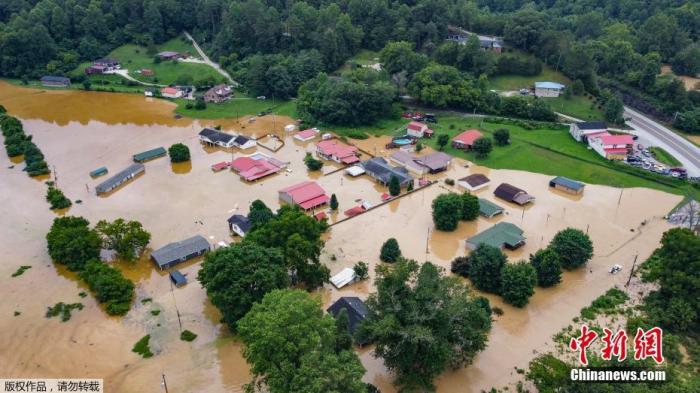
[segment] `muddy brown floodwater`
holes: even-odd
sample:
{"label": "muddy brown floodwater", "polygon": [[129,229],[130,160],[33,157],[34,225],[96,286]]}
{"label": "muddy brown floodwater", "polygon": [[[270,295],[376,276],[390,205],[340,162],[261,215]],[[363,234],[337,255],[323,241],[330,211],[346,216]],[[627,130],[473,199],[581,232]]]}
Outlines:
{"label": "muddy brown floodwater", "polygon": [[[337,194],[342,211],[364,200],[377,204],[384,189],[365,176],[350,179],[342,173],[308,175],[302,161],[305,152],[313,150],[313,142],[299,143],[281,130],[291,119],[267,117],[255,120],[201,122],[172,117],[173,104],[134,95],[22,89],[0,81],[0,103],[20,119],[46,156],[61,189],[75,202],[66,214],[85,216],[92,222],[120,217],[138,220],[152,233],[152,248],[199,233],[214,243],[232,241],[225,221],[233,212],[247,213],[248,204],[258,198],[273,208],[279,207],[276,190],[313,177],[329,193]],[[528,239],[526,247],[507,253],[512,262],[526,257],[548,243],[557,231],[569,226],[589,231],[596,249],[589,269],[565,273],[562,284],[552,289],[537,289],[528,306],[519,310],[504,304],[498,297],[487,297],[505,312],[494,323],[488,346],[469,367],[444,373],[436,382],[439,392],[476,392],[516,381],[515,367],[524,368],[535,353],[551,348],[551,336],[569,322],[586,304],[612,286],[623,284],[636,254],[642,260],[650,254],[669,225],[662,218],[681,197],[647,189],[619,189],[589,184],[581,198],[550,190],[547,176],[511,170],[488,170],[456,159],[449,171],[435,177],[440,183],[332,227],[322,257],[333,274],[361,260],[371,264],[372,277],[381,243],[389,237],[397,238],[405,256],[421,261],[429,260],[447,269],[453,257],[466,254],[464,239],[502,220],[522,226]],[[167,275],[155,269],[146,258],[134,263],[116,263],[136,285],[137,299],[125,318],[108,317],[91,297],[80,298],[77,294],[85,289],[72,273],[54,266],[47,255],[44,237],[54,216],[44,199],[45,185],[26,176],[21,164],[14,166],[2,150],[0,159],[0,214],[5,220],[0,229],[0,349],[0,369],[3,377],[104,377],[109,392],[160,392],[161,374],[165,374],[170,392],[238,392],[251,376],[241,353],[241,345],[219,321],[220,316],[195,278],[201,261],[192,261],[178,267],[189,279],[189,285],[172,291]],[[200,146],[197,136],[201,126],[221,123],[225,129],[259,136],[274,133],[285,141],[285,147],[272,155],[290,163],[289,170],[248,185],[229,170],[214,174],[208,166],[244,153]],[[474,172],[486,173],[493,184],[477,194],[507,208],[501,218],[464,223],[453,234],[433,230],[429,206],[434,196],[454,189],[441,182],[445,177],[458,178]],[[94,186],[104,179],[90,179],[88,172],[103,165],[113,174],[128,165],[134,153],[179,142],[190,146],[192,163],[171,165],[166,157],[146,163],[146,173],[105,197],[94,196]],[[357,350],[367,371],[364,379],[377,385],[384,392],[394,392],[391,375],[369,349]],[[503,180],[525,189],[538,199],[525,209],[493,199],[492,191]],[[45,308],[58,302],[81,302],[87,306],[66,323],[44,318]],[[337,290],[328,286],[319,292],[326,305],[341,296],[356,295],[364,298],[374,290],[370,280]],[[145,334],[150,334],[155,357],[145,360],[130,351],[134,343]],[[383,155],[384,138],[356,142],[366,151]],[[193,343],[179,341],[178,312],[183,327],[200,335]],[[34,266],[18,278],[9,277],[21,264]],[[615,263],[623,266],[623,274],[609,275],[606,270]],[[324,174],[338,167],[326,164]],[[331,216],[333,222],[345,216],[340,213]],[[150,310],[162,310],[157,317]]]}

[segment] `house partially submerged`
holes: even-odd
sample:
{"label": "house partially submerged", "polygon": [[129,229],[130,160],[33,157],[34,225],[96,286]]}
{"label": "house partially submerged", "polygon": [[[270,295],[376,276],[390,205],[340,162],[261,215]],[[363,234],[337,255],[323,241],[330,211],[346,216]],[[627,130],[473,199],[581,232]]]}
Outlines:
{"label": "house partially submerged", "polygon": [[353,268],[344,268],[338,273],[330,278],[330,282],[338,289],[340,289],[347,285],[352,284],[356,280],[356,276]]}
{"label": "house partially submerged", "polygon": [[40,80],[43,86],[50,87],[69,87],[71,83],[69,78],[60,76],[43,76]]}
{"label": "house partially submerged", "polygon": [[348,164],[359,162],[359,150],[357,147],[348,145],[336,139],[319,141],[316,145],[316,151],[318,156],[326,160],[331,160],[339,163]]}
{"label": "house partially submerged", "polygon": [[151,253],[151,258],[158,266],[161,270],[169,268],[175,265],[186,261],[201,255],[210,250],[210,245],[206,239],[200,235],[196,235],[192,237],[178,242],[170,243],[163,247]]}
{"label": "house partially submerged", "polygon": [[535,200],[534,196],[530,195],[525,191],[507,183],[503,183],[494,190],[494,195],[499,198],[507,201],[515,203],[519,205],[524,205],[529,203]]}
{"label": "house partially submerged", "polygon": [[475,141],[483,136],[483,134],[477,130],[473,129],[462,132],[452,139],[452,147],[459,149],[465,150],[469,150],[473,145]]}
{"label": "house partially submerged", "polygon": [[96,193],[98,195],[106,193],[116,188],[122,184],[134,178],[141,173],[145,172],[145,165],[138,163],[137,164],[133,164],[103,182],[99,184],[95,187]]}
{"label": "house partially submerged", "polygon": [[632,151],[634,142],[632,135],[611,135],[606,133],[588,137],[588,143],[590,147],[603,157],[609,160],[625,160],[628,154]]}
{"label": "house partially submerged", "polygon": [[535,82],[535,97],[558,97],[561,93],[565,87],[564,85],[556,82],[544,81],[540,82]]}
{"label": "house partially submerged", "polygon": [[353,177],[356,177],[361,175],[365,173],[365,171],[363,167],[359,165],[355,165],[345,169],[345,173]]}
{"label": "house partially submerged", "polygon": [[158,147],[153,149],[136,154],[132,156],[134,162],[143,163],[157,158],[165,156],[167,153],[166,149],[162,147]]}
{"label": "house partially submerged", "polygon": [[404,167],[392,167],[383,157],[375,157],[361,163],[366,173],[372,177],[378,182],[383,185],[388,185],[392,177],[396,177],[398,179],[401,186],[406,186],[411,182],[413,182],[413,178]]}
{"label": "house partially submerged", "polygon": [[511,249],[516,249],[525,244],[526,239],[523,235],[523,230],[511,223],[503,222],[499,222],[490,228],[468,239],[466,242],[467,247],[473,250],[481,244],[489,245],[500,249],[504,248]]}
{"label": "house partially submerged", "polygon": [[107,167],[103,166],[94,170],[89,173],[92,178],[94,178],[102,176],[107,174],[109,172],[108,171]]}
{"label": "house partially submerged", "polygon": [[200,142],[207,144],[221,146],[219,147],[229,148],[234,146],[234,142],[235,136],[215,129],[209,128],[205,128],[200,131],[199,137]]}
{"label": "house partially submerged", "polygon": [[559,176],[552,179],[549,183],[549,187],[551,187],[561,191],[576,195],[582,194],[586,184],[564,177]]}
{"label": "house partially submerged", "polygon": [[318,134],[318,129],[312,128],[313,129],[308,129],[297,132],[294,136],[294,139],[298,140],[303,142],[311,140],[316,138]]}
{"label": "house partially submerged", "polygon": [[305,181],[283,189],[279,191],[279,198],[286,203],[299,206],[304,210],[311,210],[327,203],[331,200],[326,193],[316,182],[310,181]]}
{"label": "house partially submerged", "polygon": [[479,198],[479,211],[481,215],[487,218],[492,218],[498,215],[503,213],[504,209],[502,207],[483,198]]}
{"label": "house partially submerged", "polygon": [[251,225],[247,217],[239,214],[236,214],[227,219],[230,231],[241,237],[245,237],[246,233],[251,229]]}
{"label": "house partially submerged", "polygon": [[424,123],[416,121],[411,121],[406,128],[406,133],[410,136],[416,138],[432,137],[434,135],[434,131],[432,130]]}
{"label": "house partially submerged", "polygon": [[579,122],[571,124],[569,132],[574,139],[579,142],[587,142],[588,138],[597,135],[603,134],[607,134],[607,126],[606,122],[602,121],[590,121],[586,122]]}
{"label": "house partially submerged", "polygon": [[326,310],[336,319],[341,310],[346,310],[348,316],[349,322],[348,330],[352,336],[360,324],[368,315],[369,311],[365,303],[357,297],[341,297]]}
{"label": "house partially submerged", "polygon": [[256,153],[249,156],[235,158],[231,163],[231,166],[234,171],[238,173],[240,177],[247,181],[253,181],[276,173],[282,170],[287,164],[272,157],[270,157],[261,153]]}
{"label": "house partially submerged", "polygon": [[230,85],[220,84],[222,85],[217,85],[209,89],[203,94],[203,98],[205,102],[210,103],[221,103],[229,100],[233,97],[234,93],[233,89]]}
{"label": "house partially submerged", "polygon": [[461,187],[471,192],[487,187],[490,183],[490,179],[486,176],[482,174],[471,174],[471,175],[458,179],[457,184]]}
{"label": "house partially submerged", "polygon": [[233,141],[233,145],[243,150],[255,147],[257,144],[256,140],[253,139],[242,135],[238,135]]}
{"label": "house partially submerged", "polygon": [[414,173],[421,175],[428,173],[434,174],[446,170],[452,161],[452,156],[442,152],[434,152],[421,157],[415,156],[403,150],[399,150],[392,155],[389,160],[396,164],[401,166]]}

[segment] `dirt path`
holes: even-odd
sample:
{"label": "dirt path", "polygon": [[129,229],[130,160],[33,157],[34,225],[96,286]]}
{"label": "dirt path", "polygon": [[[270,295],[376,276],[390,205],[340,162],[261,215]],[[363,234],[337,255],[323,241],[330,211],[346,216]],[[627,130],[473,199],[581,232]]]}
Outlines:
{"label": "dirt path", "polygon": [[144,82],[136,79],[129,75],[127,69],[122,69],[114,71],[114,74],[119,75],[123,77],[128,80],[138,83],[145,86],[164,87],[165,85],[150,83]]}
{"label": "dirt path", "polygon": [[221,68],[219,64],[214,62],[207,56],[194,39],[188,32],[184,32],[186,38],[190,40],[197,51],[202,58],[204,63],[210,66],[223,76],[225,77],[236,87],[240,86],[239,82],[234,81],[230,74],[222,68]]}

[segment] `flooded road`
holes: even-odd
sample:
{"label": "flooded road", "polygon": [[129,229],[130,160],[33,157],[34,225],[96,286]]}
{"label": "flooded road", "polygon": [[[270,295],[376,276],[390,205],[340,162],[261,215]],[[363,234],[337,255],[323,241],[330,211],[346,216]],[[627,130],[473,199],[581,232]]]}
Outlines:
{"label": "flooded road", "polygon": [[[134,95],[22,89],[0,82],[0,103],[24,122],[25,128],[44,153],[62,191],[75,202],[67,214],[83,216],[94,222],[121,217],[141,221],[152,236],[150,247],[155,248],[200,233],[213,243],[236,241],[228,233],[226,218],[235,213],[246,214],[249,203],[260,198],[273,209],[279,206],[277,190],[310,178],[338,197],[340,212],[331,216],[333,221],[346,217],[341,212],[364,201],[378,204],[385,189],[366,176],[350,178],[341,173],[309,175],[302,161],[305,152],[313,150],[314,142],[298,143],[282,130],[292,119],[269,116],[255,120],[203,122],[172,118],[173,104]],[[549,190],[548,177],[524,172],[472,167],[457,159],[447,173],[435,177],[440,183],[332,227],[322,258],[333,274],[361,260],[370,264],[373,278],[381,244],[389,237],[396,237],[406,258],[431,261],[448,269],[451,259],[466,252],[463,240],[503,220],[524,228],[527,246],[507,254],[513,262],[545,246],[557,231],[571,225],[589,232],[596,248],[590,269],[564,274],[563,284],[551,289],[538,289],[524,310],[504,305],[498,297],[488,296],[505,314],[496,318],[487,349],[478,355],[472,366],[444,374],[436,381],[439,392],[475,392],[515,380],[515,367],[525,367],[536,351],[547,350],[551,337],[593,299],[613,285],[624,283],[635,255],[644,260],[657,245],[662,232],[670,227],[661,219],[681,198],[648,189],[617,189],[589,184],[581,198]],[[6,223],[0,227],[0,295],[0,369],[6,377],[103,377],[109,392],[160,392],[161,374],[165,374],[170,392],[238,392],[250,378],[240,345],[219,321],[220,316],[195,278],[201,261],[194,260],[178,267],[189,279],[189,285],[173,291],[166,274],[156,270],[150,260],[116,264],[136,285],[137,299],[125,318],[108,317],[90,295],[82,299],[77,294],[85,289],[73,274],[54,266],[46,253],[44,237],[54,217],[43,197],[47,186],[26,176],[20,164],[12,168],[3,148],[0,157],[0,212]],[[259,151],[289,163],[289,170],[253,183],[245,183],[230,171],[212,172],[209,165],[253,152],[203,147],[196,137],[202,126],[219,124],[231,131],[260,136],[273,132],[287,143],[279,152]],[[503,217],[461,224],[455,233],[436,232],[431,224],[430,203],[435,196],[453,189],[442,181],[446,176],[455,179],[477,172],[487,174],[493,183],[477,194],[507,208]],[[132,154],[179,142],[190,146],[192,163],[172,165],[166,157],[145,163],[146,173],[105,197],[95,197],[94,186],[106,178],[90,179],[89,171],[106,165],[112,175],[130,164]],[[494,199],[492,191],[503,180],[522,188],[538,199],[525,209]],[[368,348],[358,351],[367,371],[365,378],[387,393],[395,391],[380,359],[373,358]],[[43,317],[46,307],[59,302],[82,302],[86,307],[65,323]],[[337,291],[329,286],[319,292],[327,305],[340,296],[357,295],[364,298],[374,290],[369,280]],[[134,342],[150,333],[154,358],[142,359],[131,351]],[[356,142],[367,152],[383,154],[385,139],[377,138]],[[180,324],[200,336],[192,343],[179,341]],[[622,274],[611,276],[606,271],[614,263],[624,266]],[[23,276],[9,278],[20,265],[33,265]],[[323,174],[337,168],[326,163]],[[162,310],[154,317],[150,310]]]}

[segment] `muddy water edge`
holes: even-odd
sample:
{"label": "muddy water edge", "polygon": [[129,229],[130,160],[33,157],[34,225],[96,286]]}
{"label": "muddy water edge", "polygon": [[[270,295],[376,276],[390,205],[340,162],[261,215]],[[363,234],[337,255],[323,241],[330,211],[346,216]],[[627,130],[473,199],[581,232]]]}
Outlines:
{"label": "muddy water edge", "polygon": [[[198,233],[213,242],[232,241],[225,221],[233,212],[247,213],[248,204],[258,198],[274,208],[279,207],[276,190],[313,177],[329,193],[337,193],[341,212],[365,200],[377,204],[384,189],[365,176],[350,179],[341,173],[309,175],[301,162],[306,151],[313,150],[313,142],[299,143],[282,130],[292,119],[268,116],[251,122],[247,119],[204,122],[173,118],[173,104],[136,95],[24,89],[0,81],[0,103],[24,122],[25,128],[45,154],[60,187],[71,200],[81,200],[67,214],[84,216],[92,222],[120,217],[138,220],[151,232],[153,249]],[[45,185],[26,176],[19,163],[14,165],[2,150],[0,160],[0,215],[6,219],[0,230],[0,282],[3,298],[0,308],[0,371],[11,377],[103,377],[109,392],[160,392],[161,374],[165,374],[171,392],[238,392],[250,377],[239,343],[219,321],[220,316],[195,278],[201,261],[190,261],[179,268],[189,279],[189,285],[172,291],[166,273],[156,270],[147,259],[131,263],[116,263],[136,285],[137,299],[125,318],[109,318],[90,296],[81,299],[77,294],[85,289],[75,275],[53,265],[46,253],[44,237],[55,215],[44,201]],[[624,275],[609,276],[606,269],[617,262],[627,270],[636,255],[644,259],[657,245],[662,232],[669,226],[661,219],[681,198],[649,189],[620,189],[589,185],[582,197],[576,198],[548,189],[546,175],[475,167],[456,159],[449,171],[434,179],[457,178],[480,171],[492,178],[492,185],[477,194],[506,208],[501,218],[464,223],[453,234],[433,231],[429,204],[437,194],[455,190],[442,182],[332,227],[322,257],[333,274],[361,260],[370,264],[371,277],[378,262],[378,250],[385,238],[396,236],[406,257],[431,261],[447,269],[453,257],[466,254],[463,240],[502,220],[522,226],[528,239],[527,246],[508,254],[512,262],[526,257],[548,242],[558,230],[571,226],[590,231],[596,250],[589,269],[564,274],[563,284],[548,290],[538,288],[526,309],[515,309],[488,295],[493,304],[504,309],[504,315],[496,318],[487,349],[469,367],[444,373],[436,382],[439,392],[476,392],[517,380],[514,367],[524,368],[535,353],[549,348],[552,336],[593,299],[612,286],[624,284]],[[249,185],[229,171],[213,173],[208,166],[238,155],[254,153],[202,147],[196,137],[201,127],[219,124],[226,130],[257,136],[275,133],[287,144],[273,156],[290,163],[289,170]],[[94,186],[100,182],[87,176],[90,170],[106,165],[112,174],[129,165],[134,153],[179,142],[189,146],[193,157],[189,165],[171,165],[165,157],[146,163],[146,173],[105,198],[94,196]],[[491,191],[505,180],[537,196],[535,204],[524,209],[495,200]],[[373,358],[369,349],[358,350],[367,371],[364,379],[377,385],[384,392],[393,392],[392,379],[380,360]],[[327,287],[319,291],[326,305],[341,296],[366,296],[374,290],[370,280],[339,290]],[[45,308],[59,302],[86,304],[66,323],[44,318]],[[155,357],[142,359],[130,351],[134,343],[145,334],[150,334]],[[386,154],[381,137],[357,142],[366,151]],[[179,341],[180,324],[200,336],[192,343]],[[9,278],[20,265],[33,265],[23,276]],[[336,168],[326,164],[324,174]]]}

